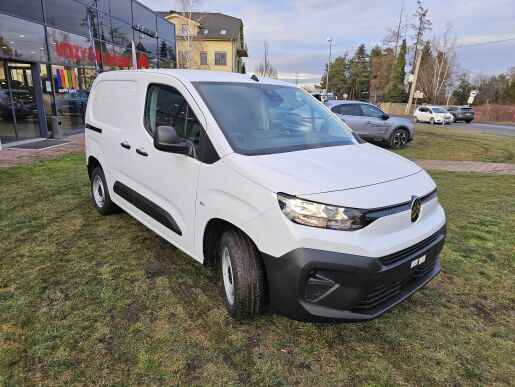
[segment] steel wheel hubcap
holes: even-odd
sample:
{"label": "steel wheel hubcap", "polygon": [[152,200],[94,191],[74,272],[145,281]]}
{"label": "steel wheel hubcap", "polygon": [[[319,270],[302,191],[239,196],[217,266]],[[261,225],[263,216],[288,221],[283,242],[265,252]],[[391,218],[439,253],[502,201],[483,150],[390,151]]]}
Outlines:
{"label": "steel wheel hubcap", "polygon": [[104,189],[101,177],[97,175],[94,179],[93,184],[93,194],[95,202],[96,203],[98,207],[103,207],[105,202],[105,196]]}
{"label": "steel wheel hubcap", "polygon": [[398,148],[399,148],[405,145],[407,141],[407,136],[405,132],[402,131],[397,133],[394,136],[394,146]]}
{"label": "steel wheel hubcap", "polygon": [[228,247],[224,247],[222,253],[222,269],[224,288],[227,299],[230,305],[234,305],[234,283],[233,272],[231,263],[230,254],[227,248]]}

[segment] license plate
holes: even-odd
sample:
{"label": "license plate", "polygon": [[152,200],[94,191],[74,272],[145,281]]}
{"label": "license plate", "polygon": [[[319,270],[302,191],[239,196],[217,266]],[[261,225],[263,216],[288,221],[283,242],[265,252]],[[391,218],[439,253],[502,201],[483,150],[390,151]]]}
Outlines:
{"label": "license plate", "polygon": [[426,259],[426,255],[424,255],[416,259],[411,262],[411,268],[413,268],[424,263]]}

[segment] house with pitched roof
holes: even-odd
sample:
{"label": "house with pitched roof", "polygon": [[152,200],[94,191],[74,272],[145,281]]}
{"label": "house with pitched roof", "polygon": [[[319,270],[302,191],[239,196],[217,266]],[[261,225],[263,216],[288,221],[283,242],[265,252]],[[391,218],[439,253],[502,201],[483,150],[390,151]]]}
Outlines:
{"label": "house with pitched roof", "polygon": [[232,72],[241,72],[242,64],[242,58],[248,57],[248,50],[244,39],[243,24],[242,20],[231,16],[220,13],[196,12],[181,12],[172,10],[167,12],[157,12],[163,17],[175,25],[177,50],[177,68],[184,68],[214,70]]}

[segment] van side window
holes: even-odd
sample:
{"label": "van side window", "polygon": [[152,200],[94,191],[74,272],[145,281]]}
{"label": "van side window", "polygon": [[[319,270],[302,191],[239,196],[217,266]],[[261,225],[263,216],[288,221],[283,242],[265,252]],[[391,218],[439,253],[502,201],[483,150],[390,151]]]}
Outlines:
{"label": "van side window", "polygon": [[158,126],[170,126],[174,127],[179,137],[189,139],[198,147],[200,140],[200,134],[203,129],[201,124],[181,93],[171,86],[153,84],[148,87],[146,102],[145,113],[145,128],[153,138],[155,131]]}

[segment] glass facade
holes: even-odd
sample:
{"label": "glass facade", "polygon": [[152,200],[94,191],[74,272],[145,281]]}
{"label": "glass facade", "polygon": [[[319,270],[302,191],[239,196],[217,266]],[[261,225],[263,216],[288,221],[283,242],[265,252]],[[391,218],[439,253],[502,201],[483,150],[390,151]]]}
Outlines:
{"label": "glass facade", "polygon": [[132,67],[132,40],[135,44],[138,68],[176,68],[175,30],[173,25],[135,0],[0,0],[0,137],[1,141],[50,135],[55,125],[59,125],[67,131],[84,128],[84,114],[90,87],[98,72],[119,69],[128,69]]}

